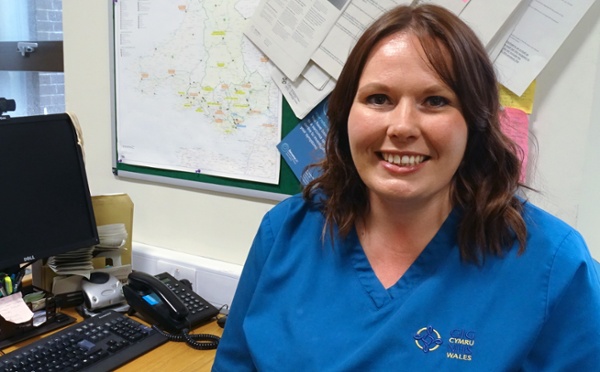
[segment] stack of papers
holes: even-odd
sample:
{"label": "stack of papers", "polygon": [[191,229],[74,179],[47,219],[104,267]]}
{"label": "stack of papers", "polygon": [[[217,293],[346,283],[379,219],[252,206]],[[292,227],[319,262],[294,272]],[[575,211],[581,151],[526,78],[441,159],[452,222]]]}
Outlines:
{"label": "stack of papers", "polygon": [[47,265],[58,275],[79,275],[89,278],[90,273],[94,268],[92,260],[97,256],[107,256],[116,259],[120,258],[120,254],[126,242],[128,235],[125,225],[121,224],[114,224],[98,226],[99,244],[95,246],[79,249],[48,258]]}
{"label": "stack of papers", "polygon": [[92,263],[94,247],[91,247],[74,250],[60,255],[53,256],[48,259],[47,264],[57,275],[82,275],[87,276],[92,269],[93,271],[93,265]]}
{"label": "stack of papers", "polygon": [[272,77],[298,118],[302,119],[326,97],[333,89],[349,53],[356,41],[368,26],[384,12],[396,6],[417,3],[430,3],[443,6],[457,15],[474,30],[486,48],[499,73],[501,83],[520,96],[541,71],[594,1],[590,0],[567,1],[559,0],[508,0],[493,2],[482,0],[323,0],[295,1],[261,0],[256,12],[250,19],[245,31],[246,36],[276,65]]}
{"label": "stack of papers", "polygon": [[120,223],[121,224],[113,224],[98,226],[99,244],[95,246],[95,253],[107,251],[111,251],[121,250],[124,246],[128,237],[128,233],[124,224]]}
{"label": "stack of papers", "polygon": [[[267,55],[277,68],[272,77],[297,117],[302,119],[326,97],[333,89],[348,55],[357,39],[374,19],[386,11],[398,5],[409,5],[412,0],[384,0],[375,2],[364,0],[316,0],[304,2],[292,2],[286,3],[276,0],[262,0],[257,11],[248,24],[245,34],[261,51]],[[300,4],[304,4],[304,8],[298,9]],[[290,19],[289,13],[296,15]],[[315,23],[315,17],[321,21]],[[305,32],[310,27],[310,33]]]}
{"label": "stack of papers", "polygon": [[128,237],[128,233],[125,225],[121,223],[122,224],[114,224],[99,226],[98,229],[100,243],[95,248],[94,257],[105,257],[111,260],[105,263],[110,266],[122,266],[121,257],[122,251],[126,249],[125,245]]}

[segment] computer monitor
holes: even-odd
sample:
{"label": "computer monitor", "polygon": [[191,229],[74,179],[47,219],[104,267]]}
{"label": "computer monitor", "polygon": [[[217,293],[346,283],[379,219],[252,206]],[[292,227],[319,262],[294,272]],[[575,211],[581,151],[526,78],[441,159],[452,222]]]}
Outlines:
{"label": "computer monitor", "polygon": [[48,115],[8,118],[0,121],[0,271],[54,255],[98,244],[99,240],[82,152],[72,120],[68,114],[52,114]]}

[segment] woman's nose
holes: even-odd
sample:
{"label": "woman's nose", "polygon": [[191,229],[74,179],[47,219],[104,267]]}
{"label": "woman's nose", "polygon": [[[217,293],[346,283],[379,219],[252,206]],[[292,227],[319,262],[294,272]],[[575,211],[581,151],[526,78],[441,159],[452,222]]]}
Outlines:
{"label": "woman's nose", "polygon": [[420,135],[419,114],[418,109],[414,103],[408,102],[401,102],[393,110],[389,112],[388,123],[388,136],[402,140],[408,140],[416,138]]}

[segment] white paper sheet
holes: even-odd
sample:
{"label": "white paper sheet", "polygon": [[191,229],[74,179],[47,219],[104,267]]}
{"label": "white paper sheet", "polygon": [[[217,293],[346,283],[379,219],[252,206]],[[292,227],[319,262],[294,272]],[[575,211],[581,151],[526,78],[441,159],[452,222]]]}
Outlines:
{"label": "white paper sheet", "polygon": [[532,0],[526,0],[521,2],[511,15],[505,22],[493,38],[489,41],[485,47],[491,60],[494,61],[501,52],[503,47],[528,8]]}
{"label": "white paper sheet", "polygon": [[350,0],[319,0],[309,1],[291,0],[287,1],[277,0],[262,0],[243,33],[264,53],[268,56],[271,60],[287,77],[293,81],[299,77],[315,51],[324,39]]}
{"label": "white paper sheet", "polygon": [[311,60],[306,66],[302,73],[302,77],[312,84],[317,90],[322,90],[332,78],[322,69]]}
{"label": "white paper sheet", "polygon": [[7,321],[16,324],[24,323],[32,319],[33,313],[29,308],[22,298],[22,294],[20,291],[9,296],[0,298],[0,315]]}
{"label": "white paper sheet", "polygon": [[301,77],[294,81],[288,80],[281,71],[274,69],[272,75],[274,81],[286,99],[295,115],[301,120],[315,107],[324,99],[328,96],[335,86],[335,80],[330,77],[322,88],[318,89],[306,79]]}
{"label": "white paper sheet", "polygon": [[500,82],[517,95],[521,95],[542,70],[595,0],[533,0],[506,43],[495,61],[495,65],[498,72]]}
{"label": "white paper sheet", "polygon": [[457,15],[474,30],[484,45],[491,59],[494,60],[499,54],[504,44],[512,32],[531,0],[505,0],[501,2],[491,2],[487,0],[418,0],[419,4],[429,3],[445,7],[452,12]]}
{"label": "white paper sheet", "polygon": [[358,38],[371,23],[381,14],[395,6],[403,4],[408,5],[413,2],[410,0],[352,0],[319,47],[312,56],[312,60],[330,75],[337,80],[349,53]]}
{"label": "white paper sheet", "polygon": [[487,48],[494,38],[502,29],[505,24],[515,13],[519,9],[519,5],[529,0],[504,0],[500,1],[478,0],[471,0],[461,13],[460,18],[472,28],[480,39],[483,44]]}

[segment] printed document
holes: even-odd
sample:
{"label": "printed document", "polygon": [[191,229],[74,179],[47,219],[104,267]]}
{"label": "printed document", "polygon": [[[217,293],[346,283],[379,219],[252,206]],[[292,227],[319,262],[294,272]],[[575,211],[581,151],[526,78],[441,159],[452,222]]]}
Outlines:
{"label": "printed document", "polygon": [[593,3],[595,0],[578,0],[574,1],[556,0],[533,0],[515,28],[496,60],[495,64],[500,82],[514,93],[520,96],[541,71]]}
{"label": "printed document", "polygon": [[408,5],[413,2],[410,0],[352,0],[341,16],[335,24],[325,39],[312,56],[312,60],[330,75],[337,80],[349,53],[357,40],[368,26],[379,16],[386,11],[398,5]]}
{"label": "printed document", "polygon": [[501,31],[503,27],[515,14],[518,9],[520,4],[529,0],[507,0],[499,1],[477,0],[471,0],[464,10],[460,13],[460,18],[473,29],[486,48],[487,48],[497,34]]}
{"label": "printed document", "polygon": [[491,2],[487,0],[419,0],[418,4],[434,4],[444,7],[457,15],[474,30],[477,35],[484,45],[489,56],[493,60],[498,56],[505,42],[508,38],[531,0],[507,0],[496,2]]}
{"label": "printed document", "polygon": [[277,0],[262,0],[244,32],[249,39],[264,53],[268,56],[271,60],[287,77],[293,81],[299,77],[315,51],[324,39],[350,0],[317,0],[311,1],[291,0],[287,1]]}
{"label": "printed document", "polygon": [[485,46],[489,56],[493,62],[501,52],[504,45],[512,33],[527,9],[528,9],[531,0],[524,0],[526,1],[521,1],[517,8],[515,8],[511,16],[506,21],[491,40]]}

